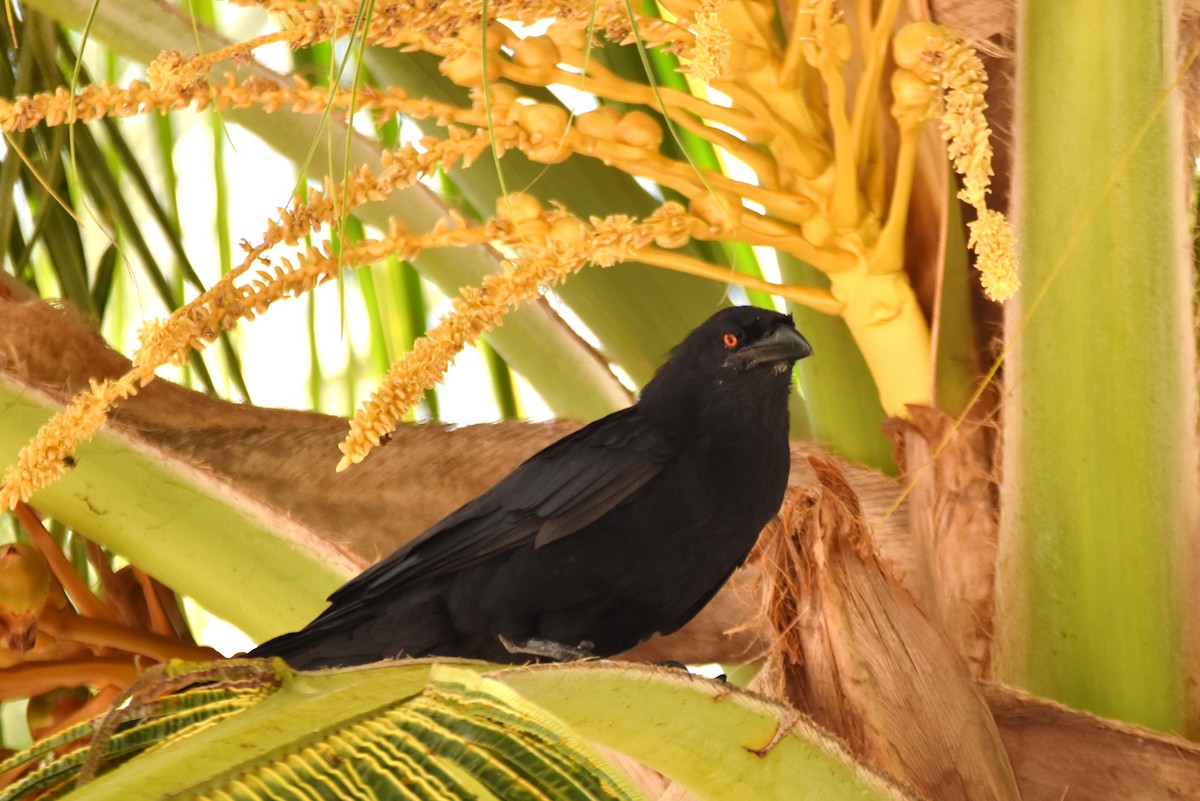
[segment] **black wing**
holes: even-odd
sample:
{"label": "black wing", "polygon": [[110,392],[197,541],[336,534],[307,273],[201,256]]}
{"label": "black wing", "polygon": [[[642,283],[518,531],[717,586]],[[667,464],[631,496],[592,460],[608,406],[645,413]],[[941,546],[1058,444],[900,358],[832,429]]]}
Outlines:
{"label": "black wing", "polygon": [[396,586],[461,570],[532,542],[538,548],[582,529],[608,512],[657,475],[674,452],[676,447],[632,407],[607,416],[558,441],[531,457],[496,485],[336,591],[329,600],[363,601]]}

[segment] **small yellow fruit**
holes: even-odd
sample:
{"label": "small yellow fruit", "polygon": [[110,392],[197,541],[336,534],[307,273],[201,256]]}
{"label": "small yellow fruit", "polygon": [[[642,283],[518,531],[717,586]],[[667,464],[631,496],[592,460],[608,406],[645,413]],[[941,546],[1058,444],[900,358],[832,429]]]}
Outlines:
{"label": "small yellow fruit", "polygon": [[529,106],[522,107],[518,116],[518,125],[528,134],[533,144],[541,144],[547,142],[558,142],[562,140],[566,133],[568,126],[568,114],[566,110],[559,106],[547,104],[537,104]]}
{"label": "small yellow fruit", "polygon": [[517,46],[513,55],[513,61],[520,66],[530,68],[553,68],[560,62],[560,54],[557,44],[548,36],[543,35],[523,39]]}
{"label": "small yellow fruit", "polygon": [[461,86],[470,87],[482,86],[486,78],[489,83],[495,83],[502,75],[502,70],[501,60],[495,52],[489,52],[485,71],[484,60],[477,52],[467,52],[460,55],[445,59],[439,64],[439,70],[453,82]]}
{"label": "small yellow fruit", "polygon": [[580,115],[576,119],[574,125],[577,131],[585,135],[606,140],[615,140],[617,127],[623,117],[617,109],[610,106],[600,106],[598,108]]}
{"label": "small yellow fruit", "polygon": [[586,34],[584,30],[572,27],[563,23],[557,23],[551,25],[547,30],[546,34],[557,46],[562,54],[577,53],[582,53],[586,45]]}
{"label": "small yellow fruit", "polygon": [[625,144],[645,149],[657,149],[661,144],[663,137],[662,131],[656,120],[646,113],[634,110],[624,115],[616,126],[615,132],[617,140]]}
{"label": "small yellow fruit", "polygon": [[945,29],[931,22],[919,21],[907,25],[897,32],[893,39],[893,56],[897,66],[914,71],[923,78],[929,78],[930,65],[926,55],[932,48],[937,48],[937,42],[945,36]]}
{"label": "small yellow fruit", "polygon": [[[503,46],[513,44],[516,36],[509,28],[500,22],[492,21],[487,27],[487,46],[490,51],[497,51]],[[474,26],[458,31],[458,39],[468,45],[481,46],[483,42],[483,26]]]}
{"label": "small yellow fruit", "polygon": [[583,243],[586,231],[584,224],[578,218],[567,215],[555,221],[550,230],[549,237],[558,242],[573,249],[579,248]]}
{"label": "small yellow fruit", "polygon": [[541,203],[533,196],[520,192],[513,192],[505,196],[498,198],[496,202],[496,215],[501,218],[510,220],[515,223],[519,223],[539,218],[542,212]]}
{"label": "small yellow fruit", "polygon": [[27,543],[11,543],[0,547],[0,608],[17,614],[36,609],[45,602],[50,586],[49,569],[43,556],[37,548]]}
{"label": "small yellow fruit", "polygon": [[[488,87],[487,103],[494,109],[507,107],[515,103],[520,96],[520,92],[516,87],[502,83],[496,83]],[[482,88],[472,89],[472,99],[480,107],[484,106],[484,101]]]}
{"label": "small yellow fruit", "polygon": [[899,69],[893,73],[891,80],[893,99],[891,112],[902,128],[910,128],[921,124],[933,111],[938,95],[937,88],[924,80],[915,72],[905,69]]}

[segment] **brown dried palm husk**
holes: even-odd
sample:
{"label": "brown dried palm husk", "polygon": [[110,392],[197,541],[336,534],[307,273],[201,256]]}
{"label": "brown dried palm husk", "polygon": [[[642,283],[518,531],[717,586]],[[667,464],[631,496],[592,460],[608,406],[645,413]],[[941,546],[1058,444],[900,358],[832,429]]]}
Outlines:
{"label": "brown dried palm husk", "polygon": [[760,563],[766,577],[764,608],[777,639],[762,682],[843,738],[869,762],[934,799],[1020,798],[1017,784],[992,716],[968,669],[951,644],[896,581],[878,557],[856,496],[833,461],[810,456],[818,485],[790,493],[777,522],[764,536]]}
{"label": "brown dried palm husk", "polygon": [[970,418],[960,423],[936,408],[909,406],[909,420],[890,419],[886,428],[896,444],[897,460],[906,482],[913,563],[921,574],[919,604],[936,621],[962,657],[975,678],[991,678],[995,606],[995,572],[998,530],[998,478],[993,467],[996,433],[984,408],[995,408],[994,400],[986,404],[978,404]]}

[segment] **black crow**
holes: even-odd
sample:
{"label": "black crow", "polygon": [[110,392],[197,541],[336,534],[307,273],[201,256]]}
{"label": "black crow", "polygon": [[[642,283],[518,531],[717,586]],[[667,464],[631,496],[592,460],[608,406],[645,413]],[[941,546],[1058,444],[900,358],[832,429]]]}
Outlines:
{"label": "black crow", "polygon": [[636,405],[603,418],[543,449],[491,488],[334,592],[328,609],[301,631],[276,637],[251,652],[251,656],[280,656],[296,669],[356,665],[399,656],[460,656],[507,663],[614,655],[659,632],[673,632],[697,614],[747,556],[763,527],[781,506],[789,471],[788,398],[794,362],[812,353],[789,316],[752,307],[734,307],[719,311],[688,336],[644,388]]}

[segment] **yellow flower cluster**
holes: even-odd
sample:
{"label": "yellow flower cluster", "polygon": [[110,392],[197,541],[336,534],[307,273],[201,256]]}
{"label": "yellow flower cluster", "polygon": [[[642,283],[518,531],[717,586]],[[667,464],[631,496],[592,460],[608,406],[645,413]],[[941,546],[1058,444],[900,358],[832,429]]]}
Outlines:
{"label": "yellow flower cluster", "polygon": [[721,0],[703,0],[695,15],[695,44],[691,74],[702,81],[710,82],[719,78],[729,60],[731,43],[731,35],[720,19]]}
{"label": "yellow flower cluster", "polygon": [[[940,118],[942,134],[955,169],[964,178],[959,198],[975,207],[978,217],[970,226],[969,246],[976,254],[976,263],[985,292],[990,298],[1001,301],[1012,295],[1019,286],[1016,267],[1015,236],[1007,219],[998,212],[988,209],[986,199],[992,173],[991,132],[985,117],[986,72],[975,51],[952,31],[929,22],[911,23],[896,35],[893,43],[894,55],[899,68],[894,85],[906,85],[905,76],[916,76],[914,82],[939,89],[942,108]],[[939,96],[934,95],[928,108],[931,113]],[[909,97],[920,91],[910,87]]]}
{"label": "yellow flower cluster", "polygon": [[[0,100],[0,130],[187,108],[289,108],[299,113],[360,112],[437,121],[443,134],[383,155],[381,171],[358,168],[338,187],[330,180],[272,221],[238,267],[167,320],[146,325],[131,373],[113,386],[98,385],[38,443],[41,456],[23,454],[3,498],[23,498],[48,479],[73,442],[95,430],[109,407],[152,379],[158,366],[175,361],[283,297],[300,295],[341,270],[393,256],[408,259],[426,248],[497,242],[515,253],[499,273],[463,293],[448,316],[394,368],[369,403],[355,415],[340,467],[359,461],[427,387],[438,381],[459,348],[500,322],[503,314],[586,264],[609,265],[631,260],[762,289],[845,318],[877,378],[888,411],[928,400],[929,377],[918,368],[900,389],[883,390],[896,339],[925,359],[928,330],[904,273],[904,235],[920,126],[941,101],[942,125],[955,166],[964,176],[963,198],[981,210],[970,236],[989,294],[1000,295],[1016,287],[1011,227],[984,203],[991,171],[982,68],[971,49],[943,29],[925,23],[907,27],[895,37],[894,116],[902,132],[897,153],[889,151],[877,114],[884,64],[900,3],[887,0],[862,20],[857,43],[833,0],[803,0],[794,7],[787,37],[780,37],[773,9],[754,0],[663,0],[664,20],[629,12],[626,2],[605,0],[377,0],[364,21],[360,0],[235,0],[274,12],[281,29],[200,57],[166,51],[148,67],[146,81]],[[518,150],[535,162],[552,164],[576,155],[591,157],[684,195],[686,204],[668,203],[640,222],[620,215],[584,221],[520,195],[502,198],[496,217],[473,229],[454,213],[430,232],[412,235],[395,222],[381,238],[336,250],[327,242],[272,262],[268,250],[297,242],[366,202],[377,201],[439,169],[472,162],[489,151]],[[284,41],[294,48],[354,36],[373,46],[423,51],[439,58],[442,73],[472,91],[467,108],[408,95],[400,90],[321,88],[298,79],[286,86],[264,77],[207,79],[216,63],[245,61],[260,45]],[[678,251],[692,239],[740,242],[786,252],[829,274],[833,290],[776,286],[722,270]],[[620,77],[588,52],[600,32],[611,41],[659,47],[689,62],[693,77],[712,83],[730,98],[724,105],[683,90]],[[638,105],[658,109],[665,121],[749,165],[757,177],[746,181],[662,152],[667,131]],[[577,116],[521,92],[560,83],[613,103]],[[553,18],[544,35],[521,37],[500,19],[527,23]],[[861,49],[861,76],[848,81],[847,66],[857,44]]]}
{"label": "yellow flower cluster", "polygon": [[[719,238],[729,218],[700,201],[694,214],[671,202],[640,223],[620,215],[584,223],[560,209],[544,211],[535,199],[521,194],[500,199],[497,216],[482,227],[472,228],[454,211],[427,234],[411,235],[393,220],[386,236],[335,251],[329,241],[247,275],[255,263],[270,264],[265,253],[278,244],[295,245],[301,238],[339,219],[342,213],[412,184],[436,167],[472,160],[488,149],[487,132],[452,128],[446,140],[431,138],[422,141],[423,152],[409,145],[383,155],[379,175],[362,166],[339,187],[327,179],[324,189],[311,188],[305,200],[267,224],[261,244],[246,248],[244,260],[208,290],[162,321],[148,322],[142,329],[132,371],[115,382],[96,383],[51,420],[25,448],[6,475],[0,501],[11,507],[61,475],[64,458],[102,425],[109,409],[152,380],[159,365],[184,362],[191,350],[199,350],[242,319],[252,319],[280,298],[297,297],[345,269],[378,262],[391,255],[410,260],[425,249],[495,242],[514,248],[517,258],[503,262],[504,272],[487,278],[479,288],[465,288],[447,316],[394,367],[366,407],[354,416],[340,468],[360,460],[419,398],[425,389],[438,383],[457,352],[496,324],[509,308],[539,296],[541,290],[591,262],[606,267],[624,261],[639,261],[772,292],[835,314],[840,306],[825,290],[775,285],[745,276],[732,275],[697,260],[662,250],[682,247],[692,238]],[[539,145],[534,133],[518,125],[505,129],[500,143],[525,150]]]}
{"label": "yellow flower cluster", "polygon": [[421,248],[404,244],[404,234],[394,227],[389,240],[366,244],[337,256],[327,241],[322,248],[309,247],[293,261],[285,257],[271,270],[259,270],[242,283],[237,283],[277,244],[293,245],[312,232],[339,219],[343,211],[383,197],[413,183],[437,164],[451,164],[465,153],[476,154],[486,148],[486,141],[452,139],[422,154],[409,146],[384,156],[382,173],[375,175],[365,168],[354,171],[340,188],[327,180],[324,191],[311,188],[305,201],[291,210],[279,209],[279,220],[269,222],[260,245],[245,247],[245,259],[209,289],[162,321],[149,321],[142,328],[131,371],[115,381],[95,382],[52,418],[21,451],[15,464],[7,470],[0,492],[0,508],[9,509],[61,475],[65,460],[78,443],[90,439],[103,423],[110,409],[154,379],[154,370],[167,363],[183,363],[191,350],[201,350],[223,330],[235,327],[241,319],[252,319],[278,299],[298,296],[336,274],[340,268],[379,261],[392,253],[413,254]]}
{"label": "yellow flower cluster", "polygon": [[[733,238],[786,251],[828,272],[848,269],[860,258],[864,242],[839,234],[840,223],[860,223],[851,148],[839,148],[839,170],[852,178],[835,182],[837,198],[830,200],[825,178],[811,184],[804,176],[819,176],[825,168],[815,163],[794,172],[762,147],[773,142],[780,150],[819,155],[823,147],[806,141],[788,145],[792,123],[762,104],[764,93],[753,87],[732,107],[719,106],[686,92],[621,79],[587,56],[586,26],[592,21],[590,5],[554,5],[557,20],[546,35],[521,39],[500,22],[489,23],[484,57],[482,30],[461,24],[482,8],[465,3],[422,4],[378,3],[364,35],[374,45],[419,47],[443,58],[441,69],[457,82],[477,87],[470,109],[368,88],[328,91],[299,81],[287,88],[260,77],[209,85],[202,77],[219,57],[239,58],[259,43],[286,40],[296,46],[316,38],[351,32],[357,5],[348,2],[276,3],[267,5],[284,16],[285,30],[202,57],[185,58],[170,51],[151,64],[148,84],[135,81],[124,89],[107,86],[86,87],[75,99],[64,93],[0,102],[0,128],[13,129],[65,118],[69,112],[86,121],[111,113],[141,113],[183,106],[233,108],[258,105],[269,111],[285,105],[304,113],[322,113],[332,107],[438,120],[453,138],[474,139],[501,152],[515,148],[543,164],[561,161],[579,152],[681,192],[703,207],[715,192],[728,225],[715,225],[708,238]],[[659,105],[671,121],[753,166],[760,181],[748,182],[665,155],[658,150],[664,134],[657,122],[641,111],[619,112],[607,106],[573,119],[558,105],[525,102],[503,79],[530,86],[571,85],[625,103]],[[695,62],[720,72],[720,65],[754,47],[754,41],[735,41],[722,18],[729,3],[707,0],[696,6],[679,3],[680,24],[637,18],[638,37],[649,45],[670,44],[692,53]],[[811,40],[831,42],[822,51],[822,73],[833,73],[846,55],[845,26],[819,20]],[[608,4],[597,11],[595,24],[613,35],[634,36],[618,30],[626,12],[622,5]],[[530,20],[545,11],[539,4],[501,3],[489,6],[491,14]],[[851,212],[833,215],[831,228],[822,209],[830,204]],[[486,59],[489,103],[482,103]],[[761,212],[743,207],[742,198],[764,208]],[[478,153],[462,153],[467,162]]]}
{"label": "yellow flower cluster", "polygon": [[35,490],[57,479],[65,468],[67,458],[79,442],[89,440],[103,424],[111,407],[118,402],[136,393],[138,377],[130,375],[116,381],[92,382],[90,391],[81,393],[66,407],[58,412],[21,451],[17,462],[6,470],[0,490],[0,511],[12,511],[19,502],[27,500]]}
{"label": "yellow flower cluster", "polygon": [[[730,277],[710,265],[659,248],[677,249],[689,241],[691,233],[709,227],[709,222],[688,213],[676,203],[666,203],[641,222],[621,214],[583,222],[560,208],[544,210],[536,199],[518,192],[497,201],[497,215],[482,228],[465,229],[460,218],[453,227],[444,223],[428,235],[406,237],[396,230],[387,242],[372,243],[364,263],[379,257],[379,251],[415,254],[426,247],[461,246],[487,240],[513,248],[517,256],[503,261],[501,272],[487,277],[479,287],[465,287],[444,316],[391,370],[364,406],[355,412],[348,436],[339,447],[343,454],[338,471],[358,463],[394,430],[396,423],[419,401],[425,390],[438,384],[459,352],[483,333],[499,324],[510,309],[541,296],[542,292],[588,264],[606,267],[629,261],[649,263],[719,279]],[[801,302],[834,311],[838,303],[821,290],[773,285],[741,277],[739,281],[752,288],[769,288]],[[341,256],[343,260],[358,261],[362,245]]]}
{"label": "yellow flower cluster", "polygon": [[994,300],[1002,300],[1012,295],[1020,285],[1017,274],[1016,241],[1012,226],[1000,212],[984,208],[979,211],[977,219],[968,225],[970,234],[967,246],[977,254],[977,263],[985,266],[981,270],[981,280],[985,293]]}

